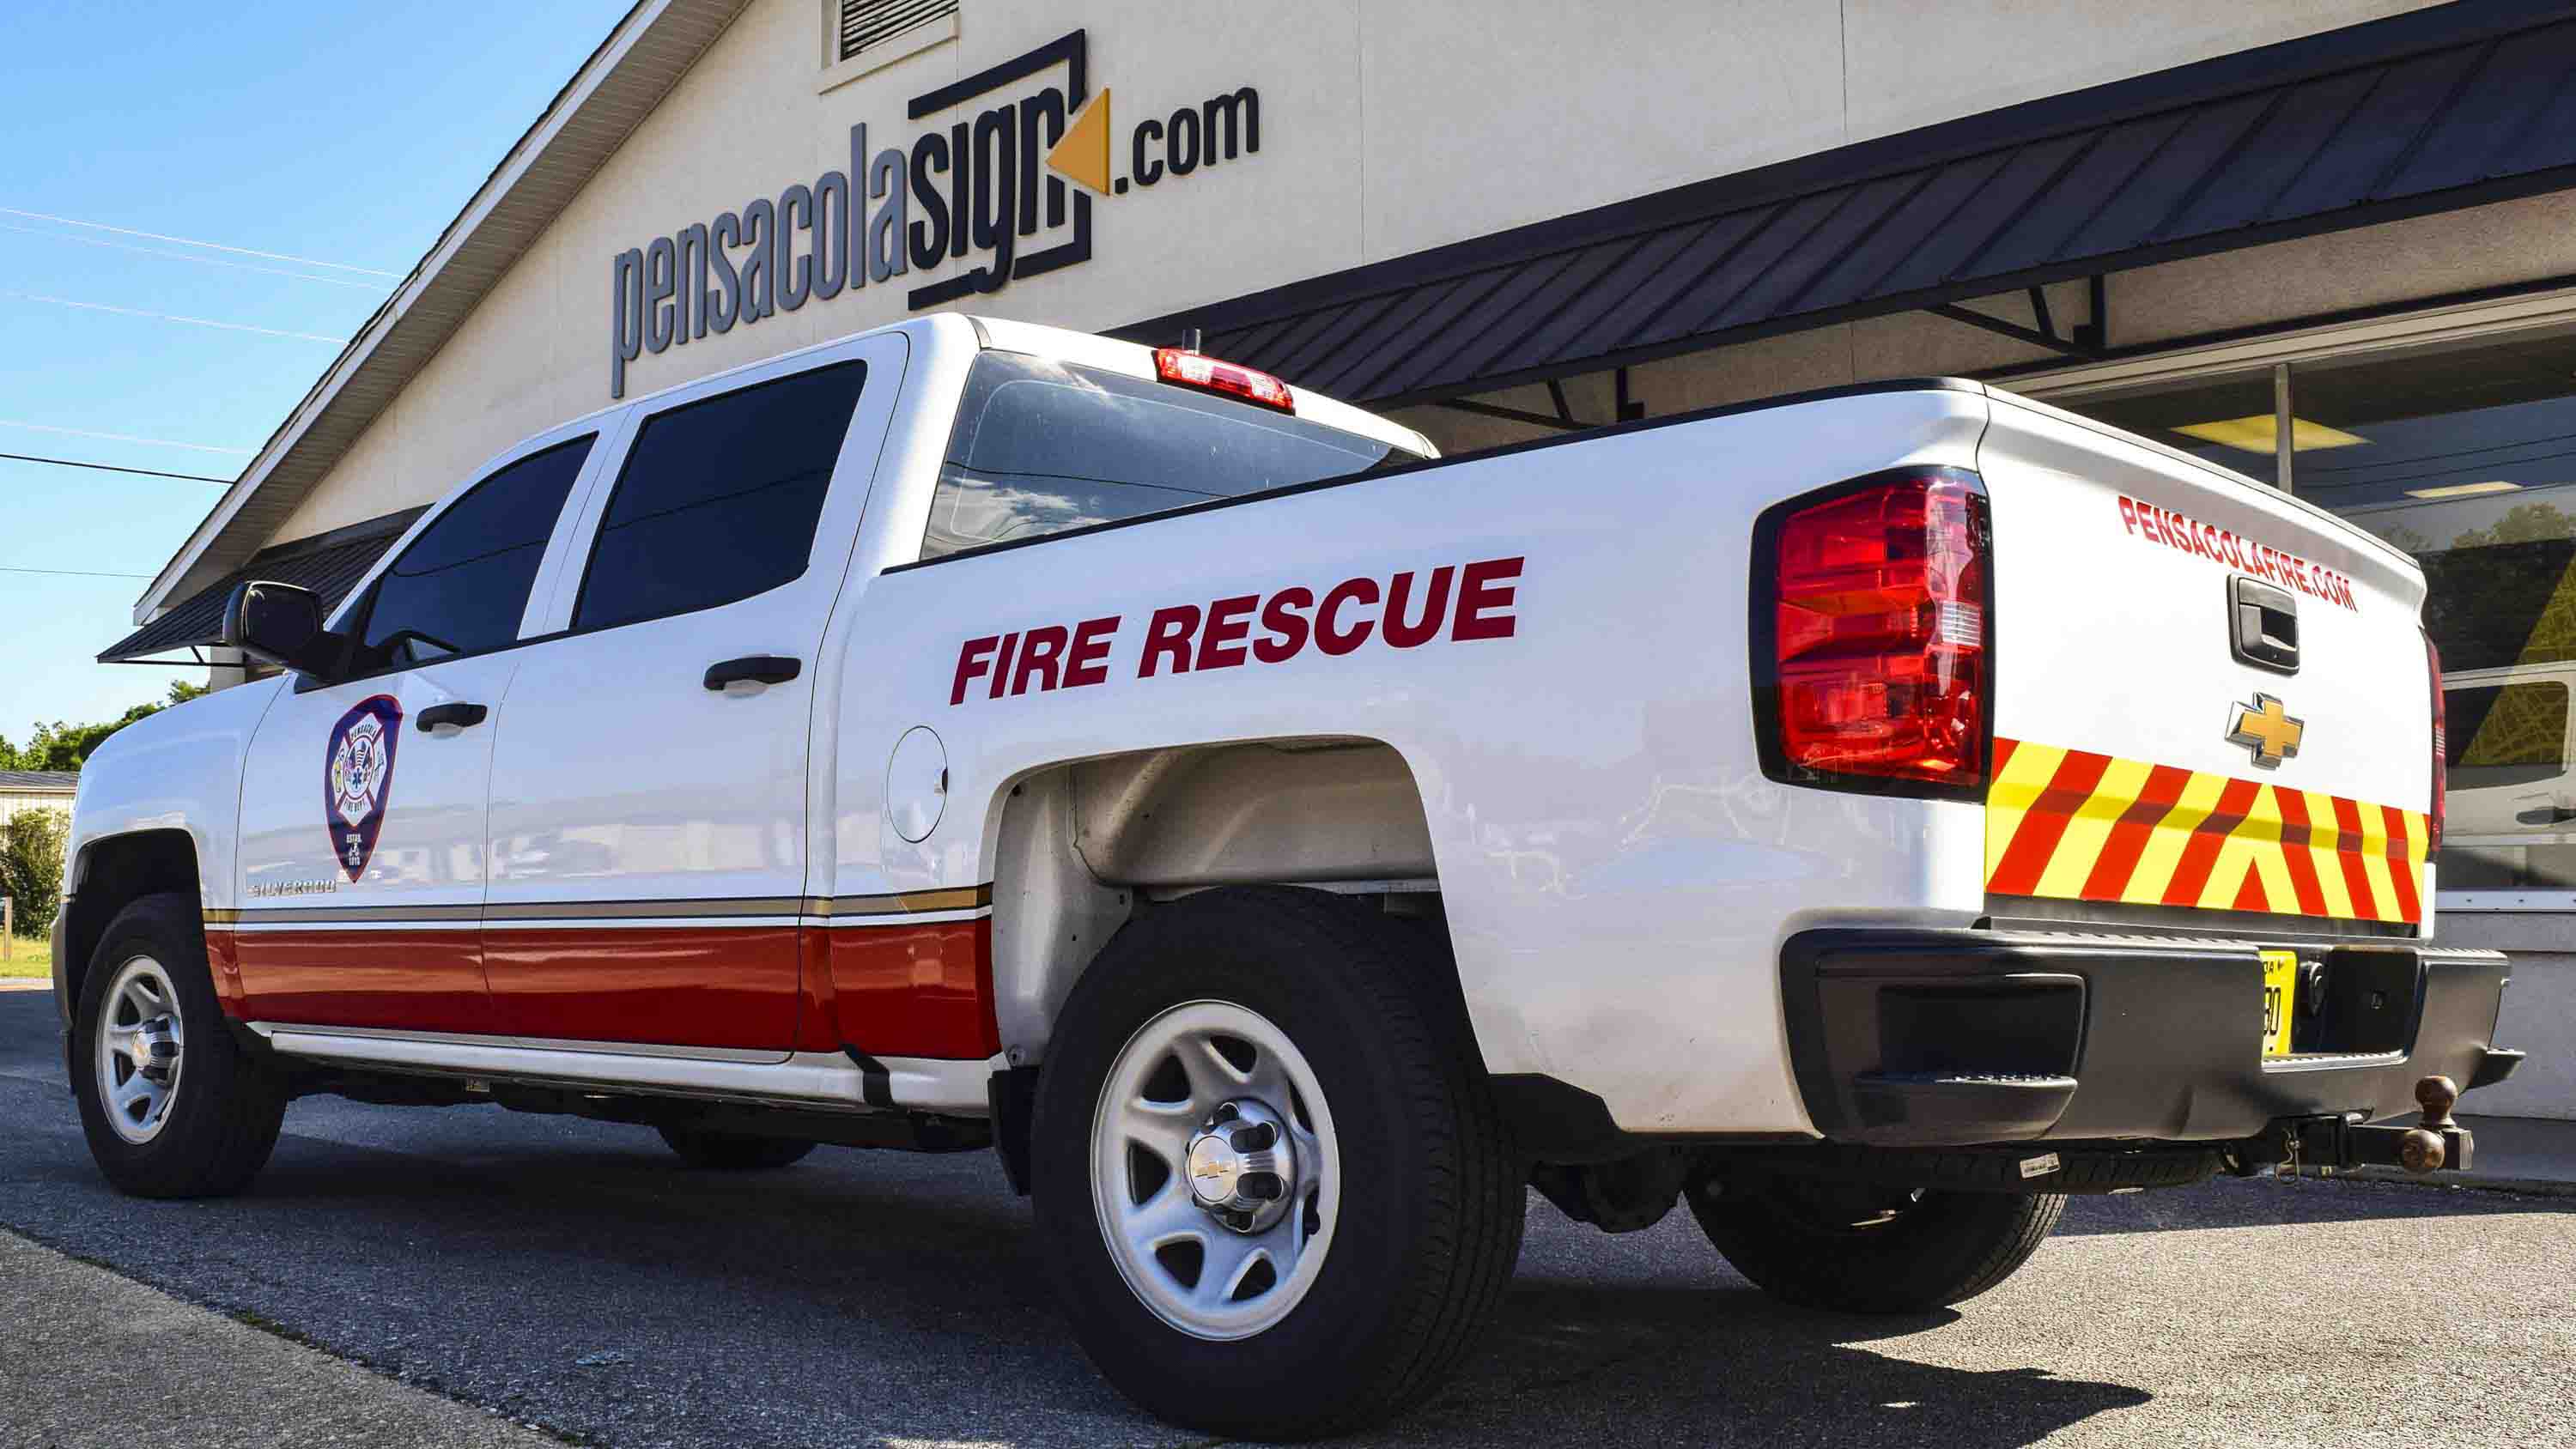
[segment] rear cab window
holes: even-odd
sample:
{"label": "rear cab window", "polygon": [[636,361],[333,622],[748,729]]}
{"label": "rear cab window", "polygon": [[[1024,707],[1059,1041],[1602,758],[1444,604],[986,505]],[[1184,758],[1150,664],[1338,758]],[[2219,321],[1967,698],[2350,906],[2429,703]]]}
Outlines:
{"label": "rear cab window", "polygon": [[1164,383],[1017,353],[986,350],[971,369],[945,456],[920,557],[928,560],[975,548],[1021,541],[1291,485],[1351,477],[1419,456],[1389,443],[1272,410]]}

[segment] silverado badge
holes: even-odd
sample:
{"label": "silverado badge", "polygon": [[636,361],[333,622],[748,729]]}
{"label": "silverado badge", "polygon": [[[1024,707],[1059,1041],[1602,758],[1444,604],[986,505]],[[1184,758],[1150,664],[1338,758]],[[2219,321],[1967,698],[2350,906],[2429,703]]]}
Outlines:
{"label": "silverado badge", "polygon": [[388,801],[402,714],[397,700],[380,694],[360,702],[341,717],[331,733],[326,758],[325,820],[336,860],[343,874],[353,883],[362,877],[376,844]]}
{"label": "silverado badge", "polygon": [[2297,756],[2304,731],[2304,721],[2287,715],[2280,699],[2258,692],[2250,705],[2231,704],[2228,742],[2248,747],[2257,768],[2276,769],[2284,759]]}

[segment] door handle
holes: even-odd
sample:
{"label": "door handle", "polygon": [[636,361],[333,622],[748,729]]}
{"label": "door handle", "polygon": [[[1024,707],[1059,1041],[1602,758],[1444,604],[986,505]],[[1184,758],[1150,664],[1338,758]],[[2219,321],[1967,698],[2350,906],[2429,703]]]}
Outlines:
{"label": "door handle", "polygon": [[418,730],[429,732],[443,726],[451,726],[461,730],[480,724],[488,715],[488,708],[480,704],[463,702],[450,702],[429,707],[421,711],[416,718]]}
{"label": "door handle", "polygon": [[801,660],[789,657],[758,655],[729,660],[708,666],[702,682],[708,691],[721,691],[731,684],[748,682],[766,685],[784,684],[798,678],[801,672]]}

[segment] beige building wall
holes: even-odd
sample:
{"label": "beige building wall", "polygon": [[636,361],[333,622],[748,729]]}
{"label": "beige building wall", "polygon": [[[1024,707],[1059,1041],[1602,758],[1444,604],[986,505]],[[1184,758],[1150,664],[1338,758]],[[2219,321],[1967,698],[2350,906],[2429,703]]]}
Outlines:
{"label": "beige building wall", "polygon": [[71,790],[57,793],[0,790],[0,826],[5,826],[12,817],[20,812],[41,809],[57,810],[68,816],[74,803],[74,794]]}
{"label": "beige building wall", "polygon": [[[964,0],[957,37],[825,90],[821,0],[755,0],[272,538],[287,541],[439,497],[516,439],[609,404],[610,264],[618,253],[848,164],[849,126],[866,121],[876,150],[959,116],[904,120],[905,101],[1080,27],[1088,32],[1092,87],[1112,92],[1114,169],[1123,175],[1133,123],[1248,84],[1262,95],[1260,154],[1094,202],[1094,258],[973,302],[995,314],[1097,330],[1915,126],[2415,8],[2411,0],[1960,0],[1703,0],[1570,9],[1533,0],[1324,0],[1287,9],[1094,0],[1075,6]],[[979,259],[972,257],[645,356],[629,370],[629,396],[907,316],[903,292]],[[1843,329],[1775,344],[1804,377],[1877,366],[1866,358],[1921,351],[1902,322],[1891,330]],[[1653,407],[1717,400],[1732,363],[1658,366]],[[1987,345],[1970,336],[1926,345],[1930,356]]]}

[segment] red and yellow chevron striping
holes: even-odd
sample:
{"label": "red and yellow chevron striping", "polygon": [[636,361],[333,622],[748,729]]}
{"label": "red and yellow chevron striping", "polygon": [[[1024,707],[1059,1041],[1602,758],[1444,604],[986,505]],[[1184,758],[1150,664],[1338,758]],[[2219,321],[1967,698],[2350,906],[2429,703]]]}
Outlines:
{"label": "red and yellow chevron striping", "polygon": [[2271,784],[1999,737],[1987,809],[1987,890],[1992,894],[2420,923],[2427,825],[2423,813]]}

